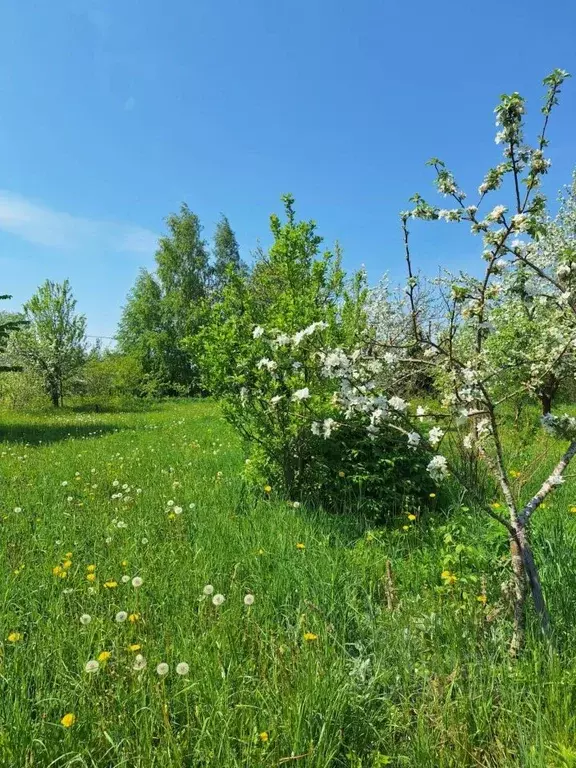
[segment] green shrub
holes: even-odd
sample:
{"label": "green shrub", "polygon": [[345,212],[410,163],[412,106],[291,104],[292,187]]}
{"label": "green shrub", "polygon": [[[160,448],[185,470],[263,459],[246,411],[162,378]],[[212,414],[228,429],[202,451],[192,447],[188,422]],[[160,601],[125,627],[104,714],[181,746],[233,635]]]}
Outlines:
{"label": "green shrub", "polygon": [[407,496],[425,496],[431,489],[431,482],[425,471],[425,455],[407,444],[405,436],[383,426],[377,435],[368,433],[360,415],[351,415],[345,424],[336,423],[335,394],[339,385],[326,371],[320,349],[331,349],[345,356],[357,346],[366,327],[364,310],[366,294],[364,274],[360,273],[347,283],[340,265],[340,253],[320,252],[321,239],[317,234],[314,222],[296,222],[292,197],[284,198],[287,221],[271,216],[271,226],[274,242],[268,253],[260,255],[250,277],[237,276],[224,290],[222,299],[212,310],[210,322],[201,339],[201,367],[206,388],[221,399],[226,417],[246,440],[249,454],[246,473],[253,482],[286,494],[292,499],[308,499],[340,510],[343,500],[366,513],[378,515],[402,507]]}
{"label": "green shrub", "polygon": [[37,375],[30,371],[16,371],[0,373],[0,401],[4,407],[17,410],[24,409],[34,409],[43,407],[49,404],[49,400],[42,381]]}

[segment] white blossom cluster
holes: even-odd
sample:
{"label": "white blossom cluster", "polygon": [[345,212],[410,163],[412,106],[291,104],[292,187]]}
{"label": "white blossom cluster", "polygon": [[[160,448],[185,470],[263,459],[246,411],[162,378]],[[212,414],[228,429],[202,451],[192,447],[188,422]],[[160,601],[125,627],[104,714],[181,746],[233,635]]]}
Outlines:
{"label": "white blossom cluster", "polygon": [[548,413],[542,417],[542,424],[545,431],[549,434],[554,436],[571,440],[576,439],[576,418],[572,417],[567,414],[558,416]]}

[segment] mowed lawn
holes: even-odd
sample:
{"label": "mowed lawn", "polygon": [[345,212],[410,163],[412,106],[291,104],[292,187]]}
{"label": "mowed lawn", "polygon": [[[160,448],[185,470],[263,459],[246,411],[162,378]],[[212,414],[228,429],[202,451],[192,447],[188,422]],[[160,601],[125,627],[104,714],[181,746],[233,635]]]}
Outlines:
{"label": "mowed lawn", "polygon": [[[382,529],[370,529],[355,520],[309,510],[243,485],[243,449],[212,401],[168,403],[130,413],[1,414],[0,419],[0,766],[196,767],[218,766],[365,766],[527,766],[534,768],[576,765],[574,518],[569,515],[570,490],[564,488],[536,534],[538,550],[548,558],[542,573],[558,630],[554,648],[537,643],[529,630],[526,652],[516,664],[508,660],[509,619],[500,586],[507,576],[506,544],[497,526],[467,508],[437,509],[425,519],[404,517]],[[440,577],[448,569],[456,581]]]}

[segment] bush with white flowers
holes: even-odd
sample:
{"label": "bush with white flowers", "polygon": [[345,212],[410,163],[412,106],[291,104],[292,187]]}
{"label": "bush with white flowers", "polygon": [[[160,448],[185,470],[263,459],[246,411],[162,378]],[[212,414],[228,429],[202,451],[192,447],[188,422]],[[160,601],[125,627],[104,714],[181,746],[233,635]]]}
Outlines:
{"label": "bush with white flowers", "polygon": [[[285,198],[287,222],[272,217],[273,245],[268,253],[260,257],[251,275],[229,283],[205,333],[202,365],[206,387],[222,400],[226,416],[246,440],[250,457],[246,472],[254,482],[290,496],[321,502],[331,509],[358,508],[374,516],[399,509],[408,497],[426,498],[433,487],[426,471],[426,454],[419,442],[406,443],[406,429],[401,426],[407,406],[399,397],[388,402],[382,394],[380,414],[362,406],[373,401],[383,364],[364,356],[361,345],[366,343],[366,291],[362,272],[346,283],[338,254],[320,253],[320,242],[313,222],[296,222],[291,198]],[[398,424],[391,428],[391,419],[384,419],[384,409],[396,409]]]}

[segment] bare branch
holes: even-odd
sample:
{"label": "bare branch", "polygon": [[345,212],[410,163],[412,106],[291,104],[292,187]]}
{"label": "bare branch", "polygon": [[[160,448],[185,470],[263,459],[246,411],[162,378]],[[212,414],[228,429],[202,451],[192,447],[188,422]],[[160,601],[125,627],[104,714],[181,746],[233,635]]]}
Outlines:
{"label": "bare branch", "polygon": [[562,477],[565,470],[572,459],[576,454],[576,440],[574,440],[546,480],[542,485],[540,489],[524,507],[519,518],[522,524],[525,525],[535,511],[542,503],[549,494],[559,483],[554,479]]}

